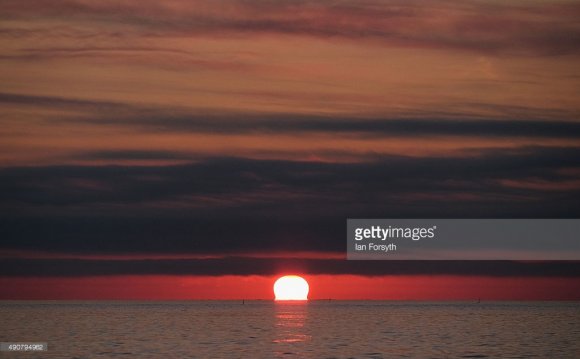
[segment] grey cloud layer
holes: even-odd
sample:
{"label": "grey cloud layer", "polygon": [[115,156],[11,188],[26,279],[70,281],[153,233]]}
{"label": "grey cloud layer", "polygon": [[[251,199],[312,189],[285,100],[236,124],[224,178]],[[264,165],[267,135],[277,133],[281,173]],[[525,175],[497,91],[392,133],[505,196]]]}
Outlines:
{"label": "grey cloud layer", "polygon": [[[519,180],[532,179],[550,181],[570,180],[575,179],[574,175],[560,173],[561,169],[580,167],[580,148],[552,148],[532,147],[505,152],[499,151],[464,157],[439,157],[418,158],[399,156],[383,156],[380,160],[362,163],[330,163],[275,160],[258,160],[239,158],[218,158],[204,160],[196,163],[170,166],[63,166],[6,168],[0,170],[1,196],[3,203],[14,202],[20,203],[65,205],[70,204],[120,202],[141,202],[176,198],[187,195],[236,195],[253,191],[267,191],[270,187],[275,193],[284,189],[334,195],[340,193],[340,189],[348,189],[355,196],[370,192],[381,194],[438,190],[460,190],[503,194],[504,188],[494,180]],[[170,157],[170,153],[153,153],[153,158]],[[449,180],[463,181],[464,185],[450,184]],[[184,159],[183,154],[176,154],[176,158]],[[129,156],[134,158],[137,152],[130,152]],[[140,158],[148,156],[145,151]]]}
{"label": "grey cloud layer", "polygon": [[[26,95],[9,93],[0,93],[0,103],[22,106],[36,106],[44,108],[57,108],[66,111],[85,111],[83,117],[63,115],[60,119],[49,118],[51,124],[85,123],[94,125],[118,127],[127,127],[142,131],[157,131],[232,134],[262,133],[271,134],[286,134],[319,133],[380,137],[389,136],[465,136],[478,137],[523,137],[580,139],[580,122],[576,121],[557,119],[573,116],[573,114],[547,110],[542,111],[526,108],[492,107],[500,116],[495,119],[472,118],[462,119],[445,117],[437,118],[394,118],[334,117],[297,114],[278,114],[222,113],[215,111],[202,111],[195,113],[180,109],[149,108],[114,102],[82,100],[81,99]],[[551,120],[537,119],[545,116]]]}
{"label": "grey cloud layer", "polygon": [[[580,181],[577,170],[580,166],[580,148],[544,148],[539,147],[508,151],[497,150],[464,157],[418,158],[392,156],[365,163],[331,163],[233,158],[211,158],[192,163],[168,166],[58,166],[0,169],[0,209],[5,213],[0,222],[0,235],[3,239],[2,248],[61,252],[110,253],[231,253],[284,250],[343,252],[344,218],[503,218],[576,218],[580,212]],[[171,155],[153,152],[154,157]]]}
{"label": "grey cloud layer", "polygon": [[0,259],[0,273],[10,276],[28,277],[79,277],[97,275],[205,275],[214,276],[234,274],[239,275],[274,275],[283,272],[305,272],[311,275],[322,274],[349,274],[370,276],[393,275],[448,275],[502,277],[580,277],[580,266],[578,262],[535,262],[484,261],[348,261],[333,259],[296,259],[274,258],[242,258],[230,257],[221,259],[191,260],[89,260],[61,259],[57,260],[45,259]]}
{"label": "grey cloud layer", "polygon": [[455,119],[396,119],[336,118],[299,115],[279,115],[265,116],[240,114],[231,116],[209,115],[166,116],[162,115],[156,116],[145,115],[133,118],[90,118],[83,121],[94,124],[116,126],[128,126],[144,130],[232,134],[257,133],[285,134],[316,133],[374,136],[449,136],[562,138],[580,139],[580,122],[556,120],[543,121],[537,120],[494,120],[472,119],[461,120]]}

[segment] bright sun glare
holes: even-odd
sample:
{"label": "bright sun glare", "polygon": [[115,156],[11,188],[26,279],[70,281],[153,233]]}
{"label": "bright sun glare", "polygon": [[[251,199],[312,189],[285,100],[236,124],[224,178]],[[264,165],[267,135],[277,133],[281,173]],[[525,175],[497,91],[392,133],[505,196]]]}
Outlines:
{"label": "bright sun glare", "polygon": [[301,277],[293,275],[287,275],[289,276],[284,276],[277,279],[274,285],[275,300],[307,300],[309,290],[309,286],[306,280]]}

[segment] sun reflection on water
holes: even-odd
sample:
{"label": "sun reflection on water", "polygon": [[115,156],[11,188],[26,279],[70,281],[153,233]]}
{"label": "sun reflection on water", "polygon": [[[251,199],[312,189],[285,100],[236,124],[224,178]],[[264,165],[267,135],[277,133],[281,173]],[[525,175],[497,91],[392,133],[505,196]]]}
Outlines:
{"label": "sun reflection on water", "polygon": [[308,310],[308,305],[306,302],[292,303],[277,302],[275,306],[275,336],[272,343],[279,344],[287,344],[307,342],[311,339],[311,335],[308,334],[306,325]]}

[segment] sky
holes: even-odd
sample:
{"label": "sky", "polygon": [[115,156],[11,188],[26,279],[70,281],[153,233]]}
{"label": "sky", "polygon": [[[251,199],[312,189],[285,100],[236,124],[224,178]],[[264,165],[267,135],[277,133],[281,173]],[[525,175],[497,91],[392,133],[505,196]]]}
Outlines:
{"label": "sky", "polygon": [[440,262],[346,261],[346,218],[579,218],[580,210],[580,1],[515,1],[241,0],[200,1],[104,0],[0,0],[0,299],[272,299],[272,284],[279,274],[298,273],[310,280],[312,298],[445,300],[450,299],[580,299],[580,262]]}

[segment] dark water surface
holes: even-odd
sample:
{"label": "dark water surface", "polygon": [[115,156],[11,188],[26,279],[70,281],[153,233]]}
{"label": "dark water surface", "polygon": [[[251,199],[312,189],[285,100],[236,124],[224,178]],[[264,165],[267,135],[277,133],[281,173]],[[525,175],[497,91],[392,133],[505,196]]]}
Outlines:
{"label": "dark water surface", "polygon": [[580,358],[580,302],[492,302],[486,303],[442,302],[313,301],[300,304],[277,303],[269,301],[246,301],[244,305],[237,301],[149,302],[69,302],[63,301],[31,302],[0,302],[0,342],[48,342],[48,351],[40,353],[0,353],[3,358],[293,358]]}

